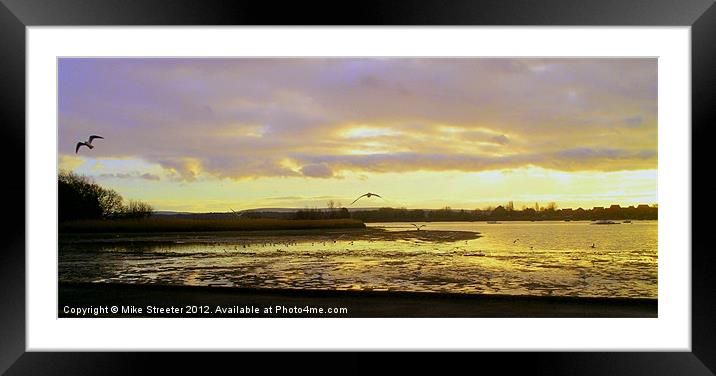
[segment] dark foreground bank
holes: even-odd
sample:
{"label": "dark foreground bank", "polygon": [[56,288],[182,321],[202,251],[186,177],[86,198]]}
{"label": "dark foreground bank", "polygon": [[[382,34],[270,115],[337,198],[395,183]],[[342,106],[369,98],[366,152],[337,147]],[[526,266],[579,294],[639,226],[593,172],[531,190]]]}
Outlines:
{"label": "dark foreground bank", "polygon": [[288,290],[246,289],[223,287],[167,286],[121,284],[61,283],[59,287],[58,317],[398,317],[591,317],[657,317],[657,299],[542,297],[432,293],[345,291]]}

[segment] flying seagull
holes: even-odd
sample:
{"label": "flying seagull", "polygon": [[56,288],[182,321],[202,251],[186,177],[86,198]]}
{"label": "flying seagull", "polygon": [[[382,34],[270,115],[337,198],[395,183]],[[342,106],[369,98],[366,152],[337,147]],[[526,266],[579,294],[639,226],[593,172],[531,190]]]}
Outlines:
{"label": "flying seagull", "polygon": [[416,231],[417,231],[421,230],[419,229],[426,226],[426,224],[424,224],[419,226],[415,224],[411,224],[413,223],[410,224],[416,227]]}
{"label": "flying seagull", "polygon": [[365,197],[369,198],[373,196],[375,196],[381,198],[383,198],[379,195],[374,193],[369,193],[371,192],[364,194],[355,199],[350,205],[352,205],[360,199],[360,198]]}
{"label": "flying seagull", "polygon": [[93,140],[99,138],[99,139],[103,139],[103,137],[96,135],[93,135],[89,136],[88,140],[84,142],[78,142],[76,146],[76,154],[77,154],[81,146],[86,146],[90,149],[91,149],[95,148],[92,145]]}

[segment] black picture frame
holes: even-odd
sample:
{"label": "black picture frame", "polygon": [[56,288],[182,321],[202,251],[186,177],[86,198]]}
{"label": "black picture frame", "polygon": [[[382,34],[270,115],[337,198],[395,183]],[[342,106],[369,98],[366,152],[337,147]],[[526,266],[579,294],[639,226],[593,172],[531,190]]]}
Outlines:
{"label": "black picture frame", "polygon": [[[418,2],[405,0],[379,1],[371,0],[352,3],[317,1],[306,2],[240,1],[229,2],[178,0],[171,1],[83,0],[0,0],[0,111],[6,179],[3,188],[6,196],[5,211],[12,218],[3,225],[3,248],[0,254],[0,372],[11,374],[132,374],[161,369],[165,375],[176,366],[187,372],[198,365],[192,361],[194,354],[121,353],[76,353],[26,352],[25,327],[25,204],[33,198],[26,195],[25,168],[19,161],[25,154],[25,138],[26,26],[145,25],[507,25],[598,26],[689,26],[691,30],[692,124],[692,202],[705,203],[710,189],[706,143],[711,143],[712,108],[716,102],[716,7],[713,0],[600,0],[568,0],[534,1],[530,0],[450,1],[433,0]],[[691,352],[656,352],[612,353],[608,352],[486,353],[471,354],[471,361],[480,362],[482,368],[497,364],[506,373],[518,369],[540,374],[679,375],[713,375],[716,367],[716,299],[711,298],[716,290],[712,269],[716,263],[715,252],[707,247],[704,228],[709,224],[692,205],[692,283]],[[343,367],[362,369],[361,356],[342,354]],[[300,366],[315,364],[317,357],[303,354]],[[275,370],[297,366],[288,362],[274,362]],[[213,359],[235,361],[235,356],[224,354]]]}

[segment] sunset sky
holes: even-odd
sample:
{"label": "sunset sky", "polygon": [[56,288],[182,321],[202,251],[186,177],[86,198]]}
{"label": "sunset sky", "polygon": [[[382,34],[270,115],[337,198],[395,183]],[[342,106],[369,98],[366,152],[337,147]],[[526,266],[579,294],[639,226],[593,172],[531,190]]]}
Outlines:
{"label": "sunset sky", "polygon": [[[358,195],[372,191],[386,198],[363,199],[352,207],[481,208],[514,201],[516,208],[555,201],[559,207],[584,207],[657,203],[657,59],[449,59],[437,58],[115,59],[61,58],[59,62],[59,167],[92,177],[101,185],[115,189],[126,198],[145,200],[159,210],[190,211],[223,211],[265,207],[324,207],[330,199],[347,206]],[[92,134],[103,135],[92,150],[83,148],[75,155],[75,144]]]}

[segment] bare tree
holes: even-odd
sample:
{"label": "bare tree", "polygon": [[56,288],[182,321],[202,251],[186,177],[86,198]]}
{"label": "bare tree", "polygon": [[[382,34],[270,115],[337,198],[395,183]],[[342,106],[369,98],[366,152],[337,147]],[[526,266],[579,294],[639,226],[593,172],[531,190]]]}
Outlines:
{"label": "bare tree", "polygon": [[130,200],[125,208],[125,216],[129,218],[143,218],[151,216],[153,212],[152,206],[146,203],[136,200]]}

